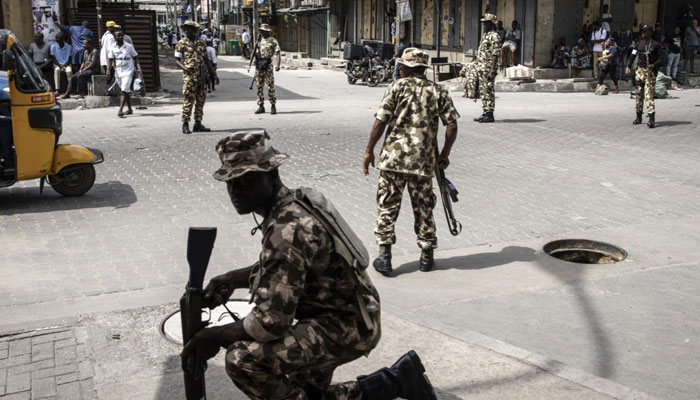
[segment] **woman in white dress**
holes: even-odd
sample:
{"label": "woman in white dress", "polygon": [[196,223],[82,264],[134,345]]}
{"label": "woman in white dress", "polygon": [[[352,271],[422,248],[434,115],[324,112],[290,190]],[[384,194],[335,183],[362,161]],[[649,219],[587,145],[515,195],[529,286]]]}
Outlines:
{"label": "woman in white dress", "polygon": [[[118,84],[121,91],[120,106],[118,116],[122,118],[126,115],[133,114],[131,102],[131,94],[133,90],[133,80],[135,71],[140,69],[140,64],[138,58],[138,54],[131,44],[125,42],[123,32],[117,31],[115,34],[115,44],[109,51],[109,59],[110,65],[114,67],[116,83]],[[125,114],[123,110],[125,104],[129,107]]]}

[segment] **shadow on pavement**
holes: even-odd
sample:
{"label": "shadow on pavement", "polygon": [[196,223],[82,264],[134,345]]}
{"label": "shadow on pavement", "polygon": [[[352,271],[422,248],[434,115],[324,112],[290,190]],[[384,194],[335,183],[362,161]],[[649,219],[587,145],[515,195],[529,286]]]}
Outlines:
{"label": "shadow on pavement", "polygon": [[690,125],[693,123],[689,121],[659,121],[657,122],[656,123],[656,127],[669,127],[683,125]]}
{"label": "shadow on pavement", "polygon": [[43,195],[39,194],[38,180],[36,187],[30,187],[12,188],[8,190],[0,190],[0,215],[10,215],[28,213],[37,213],[108,207],[112,207],[116,209],[129,207],[137,201],[136,194],[131,186],[117,181],[112,181],[96,184],[84,196],[74,197],[64,197],[53,191],[48,184],[45,186]]}
{"label": "shadow on pavement", "polygon": [[533,123],[546,122],[546,120],[538,119],[498,119],[497,118],[496,123]]}
{"label": "shadow on pavement", "polygon": [[133,117],[134,116],[149,117],[174,117],[180,115],[179,113],[134,113]]}
{"label": "shadow on pavement", "polygon": [[[507,264],[518,261],[533,261],[536,259],[535,250],[527,247],[511,246],[504,248],[498,252],[471,254],[466,256],[454,257],[446,259],[435,259],[436,266],[433,270],[445,270],[449,269],[470,270],[475,270],[493,267]],[[417,260],[416,261],[405,264],[394,270],[393,276],[395,277],[404,274],[418,271],[419,264]]]}

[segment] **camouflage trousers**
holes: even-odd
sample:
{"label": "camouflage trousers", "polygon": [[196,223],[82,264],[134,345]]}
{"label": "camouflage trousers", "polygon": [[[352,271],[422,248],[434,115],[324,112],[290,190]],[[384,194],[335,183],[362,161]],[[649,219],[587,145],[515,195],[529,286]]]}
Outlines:
{"label": "camouflage trousers", "polygon": [[206,98],[206,91],[203,85],[200,86],[199,80],[185,75],[183,78],[183,95],[184,97],[182,113],[182,122],[187,124],[190,120],[190,114],[191,116],[193,105],[194,107],[194,121],[201,121],[203,117],[203,109]]}
{"label": "camouflage trousers", "polygon": [[264,87],[266,84],[268,91],[268,95],[270,104],[275,106],[276,100],[275,85],[273,67],[270,65],[267,69],[263,70],[256,70],[255,78],[255,82],[257,89],[257,105],[264,105]]}
{"label": "camouflage trousers", "polygon": [[414,215],[414,230],[417,236],[418,246],[422,249],[430,249],[437,248],[436,228],[433,216],[433,210],[436,204],[436,196],[433,190],[432,177],[428,177],[412,174],[399,173],[390,171],[380,171],[377,194],[378,214],[377,226],[374,232],[379,245],[390,245],[395,243],[396,239],[394,226],[399,214],[404,189],[407,185]]}
{"label": "camouflage trousers", "polygon": [[655,114],[655,104],[654,99],[656,79],[654,73],[650,74],[646,68],[637,67],[635,73],[635,92],[636,94],[635,109],[637,113],[642,113],[643,111],[644,102],[646,102],[647,114]]}
{"label": "camouflage trousers", "polygon": [[[465,92],[465,96],[474,99],[481,97],[483,110],[487,112],[493,112],[495,108],[495,91],[494,80],[488,78],[489,70],[479,66],[475,61],[466,65],[462,70],[460,74],[463,78],[463,83]],[[477,91],[479,92],[477,97]]]}
{"label": "camouflage trousers", "polygon": [[[358,358],[365,354],[351,346],[341,348],[336,344],[330,345],[323,332],[315,330],[311,324],[297,324],[288,335],[274,341],[263,343],[252,341],[241,341],[233,343],[227,350],[226,359],[226,371],[236,386],[250,398],[256,400],[292,399],[296,400],[319,399],[324,398],[330,400],[362,400],[362,391],[357,381],[330,385],[335,368]],[[348,337],[357,337],[356,333],[348,332]]]}

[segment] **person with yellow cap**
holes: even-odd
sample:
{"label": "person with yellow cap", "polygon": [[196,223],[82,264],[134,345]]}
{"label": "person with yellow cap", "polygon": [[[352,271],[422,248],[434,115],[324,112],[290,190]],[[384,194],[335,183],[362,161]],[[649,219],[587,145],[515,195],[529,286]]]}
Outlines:
{"label": "person with yellow cap", "polygon": [[122,27],[114,21],[108,21],[106,25],[107,30],[103,35],[101,39],[100,54],[100,63],[102,70],[103,74],[113,75],[112,71],[108,74],[109,59],[108,54],[112,47],[116,44],[116,40],[114,34],[117,30]]}
{"label": "person with yellow cap", "polygon": [[[433,211],[437,201],[432,182],[436,167],[445,168],[449,165],[449,156],[457,135],[457,119],[460,117],[447,90],[429,81],[425,75],[429,57],[428,53],[418,48],[407,48],[397,62],[401,78],[391,83],[386,91],[382,102],[377,110],[366,149],[363,164],[365,177],[369,173],[368,167],[375,164],[374,149],[381,136],[385,137],[377,166],[380,171],[377,193],[378,217],[374,233],[379,247],[379,255],[372,264],[376,271],[386,276],[391,275],[391,246],[396,242],[395,223],[401,207],[403,192],[407,186],[413,208],[418,247],[421,249],[420,270],[428,273],[434,266],[433,250],[438,247]],[[438,156],[437,144],[439,121],[447,126],[444,146]],[[384,134],[387,125],[390,129]]]}

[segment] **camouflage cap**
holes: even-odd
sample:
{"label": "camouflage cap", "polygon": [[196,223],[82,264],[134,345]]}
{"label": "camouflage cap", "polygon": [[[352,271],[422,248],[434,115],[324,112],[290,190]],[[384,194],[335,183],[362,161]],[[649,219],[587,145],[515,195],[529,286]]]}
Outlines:
{"label": "camouflage cap", "polygon": [[494,24],[497,23],[497,16],[494,14],[486,13],[482,19],[481,18],[481,22],[493,22]]}
{"label": "camouflage cap", "polygon": [[183,25],[183,29],[185,27],[192,27],[199,30],[200,26],[197,22],[191,20],[187,20]]}
{"label": "camouflage cap", "polygon": [[289,156],[274,149],[265,141],[271,139],[265,130],[251,130],[238,132],[230,135],[221,140],[216,146],[216,151],[221,159],[222,165],[213,175],[214,179],[224,182],[240,177],[248,172],[259,171],[263,172],[273,170],[288,160]]}
{"label": "camouflage cap", "polygon": [[397,60],[397,62],[404,65],[408,67],[417,67],[421,66],[425,67],[429,67],[429,57],[428,53],[418,48],[412,47],[404,50],[402,57]]}
{"label": "camouflage cap", "polygon": [[271,28],[268,24],[264,23],[259,27],[259,30],[264,31],[271,32]]}

